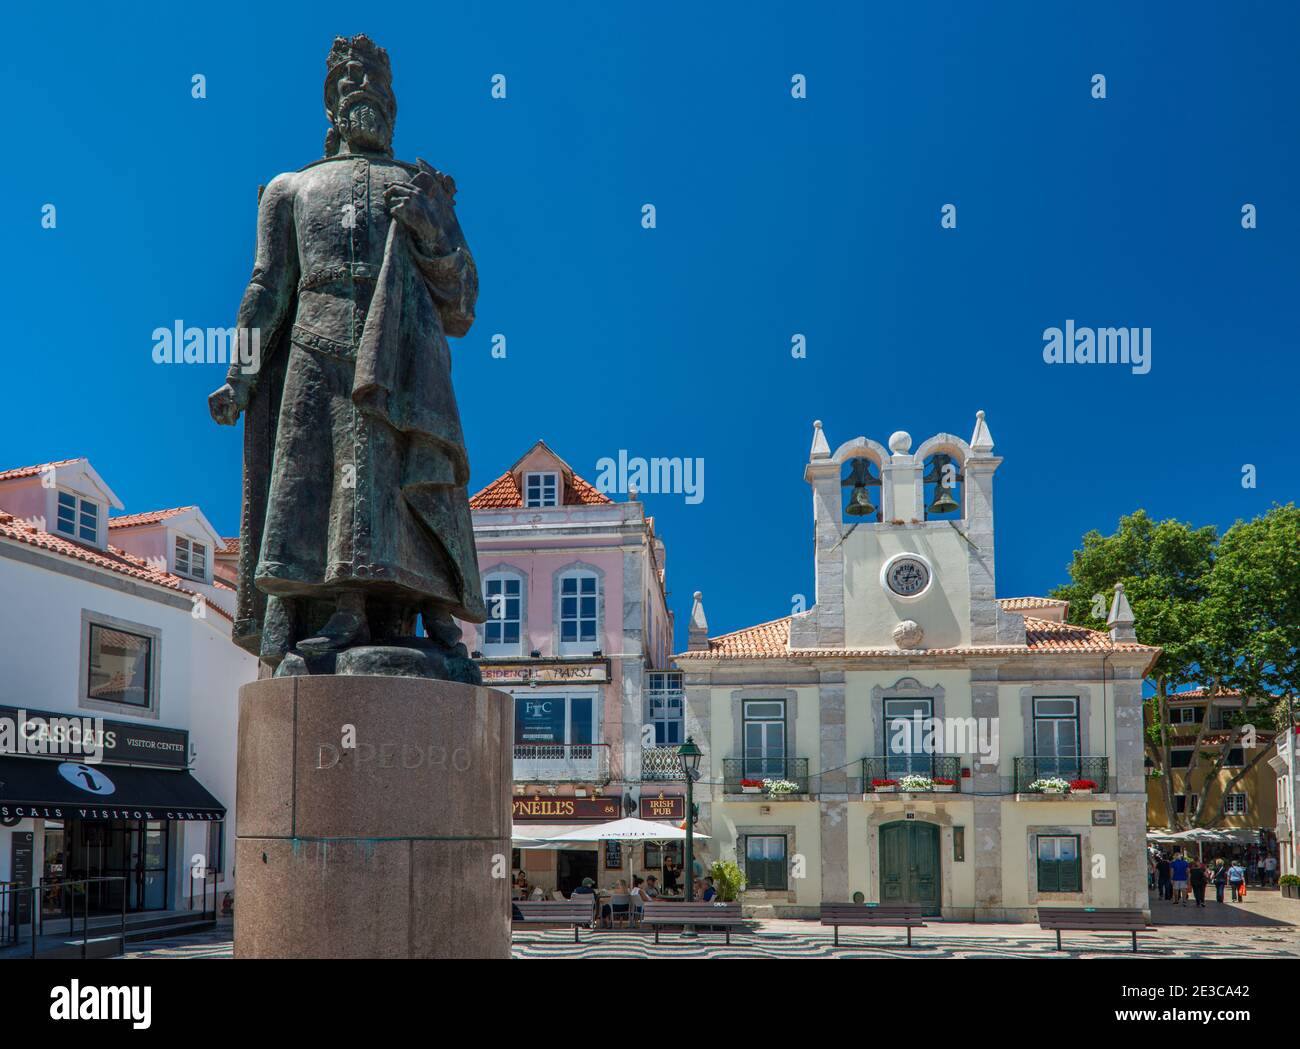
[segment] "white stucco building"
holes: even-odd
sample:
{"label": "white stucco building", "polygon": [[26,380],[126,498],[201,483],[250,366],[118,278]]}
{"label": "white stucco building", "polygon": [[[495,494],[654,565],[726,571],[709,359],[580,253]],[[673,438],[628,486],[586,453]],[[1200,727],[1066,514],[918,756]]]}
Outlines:
{"label": "white stucco building", "polygon": [[[219,898],[234,887],[233,859],[237,689],[257,676],[256,660],[230,642],[234,590],[213,575],[214,562],[228,547],[196,506],[112,517],[125,508],[85,457],[0,471],[0,743],[0,880],[31,884],[81,878],[112,878],[88,888],[91,913],[186,910],[194,867],[214,872]],[[46,914],[66,913],[68,893],[42,892]],[[50,739],[72,739],[80,730],[91,745],[51,753]]]}
{"label": "white stucco building", "polygon": [[1105,633],[1067,623],[1065,602],[1038,597],[997,598],[994,553],[993,440],[981,411],[970,440],[938,433],[913,449],[910,435],[897,431],[885,446],[861,436],[833,450],[817,422],[804,478],[812,494],[816,602],[782,618],[711,638],[699,593],[689,626],[689,650],[678,655],[686,689],[686,730],[706,751],[706,782],[697,792],[706,859],[734,859],[747,876],[746,908],[755,915],[812,916],[821,902],[917,903],[925,914],[975,921],[1033,920],[1038,904],[1147,908],[1141,681],[1160,651],[1137,643],[1129,603],[1117,586]]}

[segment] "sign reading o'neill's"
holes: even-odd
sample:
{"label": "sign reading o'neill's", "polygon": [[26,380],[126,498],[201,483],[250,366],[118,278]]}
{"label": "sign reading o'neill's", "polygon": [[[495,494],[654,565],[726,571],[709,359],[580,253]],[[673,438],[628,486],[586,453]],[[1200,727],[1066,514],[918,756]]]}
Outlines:
{"label": "sign reading o'neill's", "polygon": [[566,821],[585,820],[610,821],[619,819],[621,815],[619,798],[596,798],[521,796],[514,796],[512,800],[512,816],[515,821]]}

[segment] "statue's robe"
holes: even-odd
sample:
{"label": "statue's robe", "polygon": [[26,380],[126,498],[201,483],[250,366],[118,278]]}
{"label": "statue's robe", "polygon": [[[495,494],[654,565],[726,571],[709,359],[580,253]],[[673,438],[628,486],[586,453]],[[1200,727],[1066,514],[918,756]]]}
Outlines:
{"label": "statue's robe", "polygon": [[256,262],[238,323],[262,320],[262,359],[246,416],[246,451],[238,639],[256,651],[265,614],[265,597],[328,599],[349,588],[411,609],[435,606],[467,622],[485,620],[466,487],[470,473],[452,383],[447,335],[463,336],[472,324],[477,288],[476,270],[448,197],[442,197],[443,235],[438,244],[423,244],[388,213],[383,190],[394,181],[432,180],[432,170],[374,156],[340,155],[273,179],[259,201]]}

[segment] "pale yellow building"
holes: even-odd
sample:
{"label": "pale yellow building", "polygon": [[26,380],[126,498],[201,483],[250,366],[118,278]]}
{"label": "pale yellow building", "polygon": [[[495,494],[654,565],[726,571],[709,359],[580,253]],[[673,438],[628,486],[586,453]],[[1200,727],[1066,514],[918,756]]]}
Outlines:
{"label": "pale yellow building", "polygon": [[[712,639],[697,593],[686,652],[678,655],[686,690],[686,730],[706,751],[707,770],[697,790],[704,859],[736,859],[750,883],[742,899],[753,913],[812,917],[822,901],[917,902],[926,913],[962,920],[1032,920],[1039,903],[1147,907],[1141,680],[1160,650],[1136,643],[1130,606],[1117,586],[1106,634],[1066,624],[1064,603],[1041,598],[995,598],[992,479],[1000,462],[981,412],[970,442],[942,433],[913,448],[909,434],[894,433],[887,448],[862,437],[832,451],[818,422],[805,477],[813,492],[816,594],[811,609]],[[1075,784],[1068,794],[1043,792],[1051,779]]]}
{"label": "pale yellow building", "polygon": [[[1274,732],[1259,731],[1254,735],[1255,747],[1232,744],[1219,771],[1210,775],[1219,751],[1230,738],[1239,738],[1240,732],[1230,727],[1232,717],[1242,709],[1243,699],[1239,692],[1220,693],[1211,698],[1204,688],[1171,694],[1168,703],[1171,730],[1170,773],[1177,820],[1182,825],[1210,826],[1216,829],[1256,832],[1275,832],[1278,821],[1277,774],[1267,758],[1274,752]],[[1148,802],[1147,819],[1152,828],[1170,828],[1171,822],[1164,798],[1164,787],[1160,776],[1149,775],[1147,783]],[[1222,821],[1212,821],[1226,790],[1227,794]],[[1250,766],[1235,784],[1231,781]]]}

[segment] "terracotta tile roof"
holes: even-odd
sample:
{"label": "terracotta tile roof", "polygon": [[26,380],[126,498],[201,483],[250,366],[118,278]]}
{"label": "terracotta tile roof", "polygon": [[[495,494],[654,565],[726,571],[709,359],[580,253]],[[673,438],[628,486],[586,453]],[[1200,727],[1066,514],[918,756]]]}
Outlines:
{"label": "terracotta tile roof", "polygon": [[[513,473],[507,472],[492,482],[469,499],[471,509],[523,509],[524,499]],[[564,489],[563,506],[612,504],[613,500],[601,493],[592,484],[573,473],[566,481]]]}
{"label": "terracotta tile roof", "polygon": [[[1203,699],[1208,698],[1209,692],[1205,687],[1168,694],[1168,700],[1173,701]],[[1239,698],[1243,694],[1237,690],[1222,690],[1216,694],[1215,698]]]}
{"label": "terracotta tile roof", "polygon": [[[709,639],[709,650],[678,653],[676,659],[743,659],[856,657],[897,656],[902,650],[892,647],[829,649],[788,649],[792,616],[782,618]],[[1064,624],[1025,617],[1026,645],[964,646],[941,649],[908,650],[909,655],[928,656],[1093,652],[1101,653],[1117,651],[1150,654],[1153,661],[1160,649],[1133,643],[1112,643],[1108,634],[1071,624]]]}
{"label": "terracotta tile roof", "polygon": [[[175,591],[193,596],[196,592],[185,586],[179,577],[151,565],[145,560],[110,545],[106,550],[100,550],[36,528],[20,521],[7,512],[0,510],[0,539],[12,540]],[[232,617],[212,601],[207,605],[228,620]]]}
{"label": "terracotta tile roof", "polygon": [[119,516],[109,518],[108,524],[109,528],[130,527],[156,523],[196,508],[192,505],[174,508]]}
{"label": "terracotta tile roof", "polygon": [[[792,616],[781,618],[710,639],[707,657],[722,658],[769,658],[787,655]],[[693,658],[702,658],[707,655],[703,651],[684,654]]]}
{"label": "terracotta tile roof", "polygon": [[1069,601],[1039,597],[998,598],[998,602],[1002,609],[1009,612],[1034,609],[1053,608],[1068,608]]}
{"label": "terracotta tile roof", "polygon": [[0,471],[0,481],[16,479],[40,474],[50,469],[70,465],[80,461],[80,459],[76,458],[16,468]]}
{"label": "terracotta tile roof", "polygon": [[217,551],[218,554],[238,555],[240,547],[240,540],[238,536],[232,537],[222,537],[223,548]]}
{"label": "terracotta tile roof", "polygon": [[1131,642],[1112,642],[1108,633],[1073,624],[1043,620],[1024,616],[1027,646],[1030,650],[1068,652],[1076,651],[1095,652],[1120,651],[1158,651],[1154,648]]}

